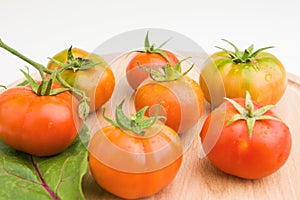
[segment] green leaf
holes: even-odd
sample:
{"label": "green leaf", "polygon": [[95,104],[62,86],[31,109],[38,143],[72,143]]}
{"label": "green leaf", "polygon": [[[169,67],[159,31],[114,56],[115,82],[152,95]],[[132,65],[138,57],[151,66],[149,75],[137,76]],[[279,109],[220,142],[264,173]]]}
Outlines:
{"label": "green leaf", "polygon": [[116,107],[115,116],[116,121],[120,128],[124,130],[131,130],[132,126],[130,125],[132,125],[131,121],[124,113],[122,109],[123,105],[125,101],[125,99],[123,99],[120,104]]}
{"label": "green leaf", "polygon": [[138,64],[140,69],[141,69],[149,73],[150,77],[154,80],[159,81],[157,82],[164,81],[165,81],[165,76],[164,74],[159,72],[160,71],[152,70],[152,69],[147,67],[141,66]]}
{"label": "green leaf", "polygon": [[231,59],[235,59],[238,57],[233,53],[235,52],[232,52],[226,49],[221,47],[215,46],[215,48],[217,48],[227,53],[231,58]]}
{"label": "green leaf", "polygon": [[104,106],[103,109],[102,115],[105,120],[115,127],[120,128],[118,124],[118,123],[111,119],[106,116],[105,117],[105,112],[106,110]]}
{"label": "green leaf", "polygon": [[85,99],[81,99],[79,103],[78,113],[81,119],[85,119],[87,118],[89,114],[90,108],[87,101]]}
{"label": "green leaf", "polygon": [[156,48],[159,49],[160,49],[168,43],[172,38],[170,38],[168,39],[160,45]]}
{"label": "green leaf", "polygon": [[30,74],[24,71],[25,70],[20,69],[23,74],[26,78],[30,85],[32,90],[33,90],[36,94],[39,87],[38,83],[29,75]]}
{"label": "green leaf", "polygon": [[274,105],[268,105],[266,106],[265,106],[254,111],[253,115],[256,116],[264,115],[267,111],[274,107]]}
{"label": "green leaf", "polygon": [[256,120],[273,120],[281,122],[281,120],[280,119],[273,116],[268,115],[265,115],[261,116],[255,117]]}
{"label": "green leaf", "polygon": [[243,115],[239,114],[235,114],[226,124],[226,126],[228,126],[232,124],[234,122],[240,120],[245,120],[246,119]]}
{"label": "green leaf", "polygon": [[139,135],[144,136],[146,132],[145,131],[144,129],[149,127],[153,125],[157,119],[164,118],[166,117],[162,116],[158,116],[161,105],[161,102],[159,105],[157,109],[154,117],[147,118],[143,118],[146,111],[149,107],[150,106],[146,106],[141,109],[136,113],[130,114],[130,118],[125,115],[122,108],[125,101],[125,99],[123,99],[119,105],[117,105],[115,113],[115,121],[111,119],[110,119],[104,115],[105,109],[103,111],[103,118],[107,121],[114,126],[123,130],[129,130],[134,132]]}
{"label": "green leaf", "polygon": [[136,120],[142,120],[143,116],[144,116],[146,111],[149,107],[150,106],[146,106],[144,107],[138,111],[135,115],[132,115],[136,117]]}
{"label": "green leaf", "polygon": [[63,92],[71,90],[68,88],[55,88],[57,89],[52,89],[50,92],[50,96],[53,96]]}
{"label": "green leaf", "polygon": [[254,45],[253,44],[249,46],[246,50],[251,54],[254,48]]}
{"label": "green leaf", "polygon": [[252,137],[253,128],[254,128],[256,120],[270,120],[281,121],[281,120],[273,116],[268,115],[264,115],[265,113],[273,107],[273,105],[268,105],[255,110],[253,102],[252,102],[250,93],[246,90],[245,108],[233,100],[225,97],[225,99],[231,103],[239,113],[234,115],[231,119],[227,121],[226,126],[228,126],[235,122],[239,120],[246,120],[249,138],[251,139]]}
{"label": "green leaf", "polygon": [[1,199],[11,200],[26,199],[37,199],[41,200],[54,199],[62,199],[67,200],[80,199],[84,199],[84,197],[81,186],[83,177],[87,170],[88,164],[87,158],[88,154],[86,147],[89,141],[88,128],[84,125],[81,131],[80,136],[76,138],[72,145],[63,152],[55,156],[49,157],[37,157],[16,151],[8,146],[0,139],[0,186],[1,184],[0,195]]}
{"label": "green leaf", "polygon": [[28,80],[24,80],[24,81],[18,84],[17,86],[25,86],[29,84]]}
{"label": "green leaf", "polygon": [[246,114],[247,112],[247,110],[239,104],[233,100],[225,97],[225,99],[231,103],[236,109],[240,114]]}
{"label": "green leaf", "polygon": [[102,64],[102,62],[97,62],[95,63],[93,62],[89,64],[82,64],[80,68],[78,69],[81,70],[85,70],[96,66],[100,64]]}
{"label": "green leaf", "polygon": [[252,136],[253,130],[255,123],[256,119],[254,118],[249,118],[246,120],[248,131],[249,137],[251,140]]}
{"label": "green leaf", "polygon": [[245,106],[247,111],[248,111],[248,115],[249,117],[253,117],[254,109],[254,105],[252,101],[250,93],[247,91],[246,92]]}
{"label": "green leaf", "polygon": [[169,59],[166,53],[163,51],[159,49],[156,49],[151,52],[152,53],[159,54],[165,58],[168,63],[169,61]]}
{"label": "green leaf", "polygon": [[242,58],[242,55],[239,49],[231,42],[225,39],[221,39],[231,45],[235,50],[235,54],[238,58]]}
{"label": "green leaf", "polygon": [[250,58],[254,58],[256,56],[261,52],[268,49],[273,48],[274,48],[274,46],[271,46],[267,47],[261,48],[256,51],[249,56]]}
{"label": "green leaf", "polygon": [[67,59],[69,62],[73,62],[74,61],[74,57],[72,51],[72,45],[68,50],[68,55]]}
{"label": "green leaf", "polygon": [[150,48],[150,44],[148,36],[149,32],[147,31],[144,43],[144,48],[145,46],[146,51]]}

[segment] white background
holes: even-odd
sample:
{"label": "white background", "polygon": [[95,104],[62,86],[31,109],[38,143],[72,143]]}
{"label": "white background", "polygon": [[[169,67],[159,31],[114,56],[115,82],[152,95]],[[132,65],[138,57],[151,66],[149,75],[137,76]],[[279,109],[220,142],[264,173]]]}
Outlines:
{"label": "white background", "polygon": [[[47,57],[50,57],[71,45],[90,51],[92,51],[103,42],[118,34],[140,28],[158,28],[167,29],[181,33],[195,41],[209,54],[218,50],[213,46],[228,46],[219,39],[225,38],[233,42],[243,50],[253,43],[257,48],[274,45],[276,48],[268,50],[281,60],[287,71],[300,76],[300,10],[299,1],[295,0],[278,1],[274,0],[253,0],[249,1],[233,0],[220,1],[214,0],[183,0],[179,1],[171,0],[118,0],[78,1],[74,0],[62,1],[57,0],[41,1],[28,0],[24,1],[10,0],[0,0],[0,38],[5,42],[36,61],[46,65],[48,61]],[[24,67],[25,63],[0,48],[0,84],[7,85],[22,77],[19,69]]]}

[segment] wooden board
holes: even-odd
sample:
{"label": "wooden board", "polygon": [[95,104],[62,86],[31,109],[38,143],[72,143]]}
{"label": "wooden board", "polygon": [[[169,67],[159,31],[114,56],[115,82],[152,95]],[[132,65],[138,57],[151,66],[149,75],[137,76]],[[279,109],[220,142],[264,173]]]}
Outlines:
{"label": "wooden board", "polygon": [[[182,165],[179,172],[173,182],[167,187],[160,192],[146,199],[149,200],[164,199],[168,199],[172,200],[177,199],[189,200],[200,199],[226,199],[230,200],[253,199],[275,200],[290,199],[300,199],[300,144],[300,123],[299,119],[300,113],[300,108],[298,105],[300,102],[300,77],[288,73],[288,86],[284,96],[274,109],[275,113],[283,120],[284,120],[291,130],[293,142],[290,157],[284,166],[274,174],[259,180],[245,180],[223,173],[217,169],[209,162],[207,158],[201,158],[200,155],[201,144],[197,133],[193,139],[192,144],[185,153]],[[83,181],[83,187],[85,195],[88,200],[105,199],[120,199],[115,196],[107,192],[97,185],[89,171]],[[200,121],[201,126],[210,109],[208,104],[206,104],[206,110]],[[113,69],[118,69],[122,68],[122,63],[114,63]],[[95,118],[90,123],[91,130],[94,130]],[[115,71],[118,77],[122,77],[120,70]],[[197,81],[198,76],[195,72],[191,72],[194,77]]]}
{"label": "wooden board", "polygon": [[[274,109],[275,113],[286,122],[291,131],[293,140],[291,153],[289,158],[285,165],[277,172],[265,178],[258,180],[246,180],[225,174],[217,169],[205,158],[199,157],[201,146],[197,132],[190,143],[192,143],[186,151],[183,157],[183,162],[179,172],[173,182],[160,192],[150,197],[145,199],[149,200],[164,199],[168,199],[172,200],[177,199],[189,200],[200,199],[226,199],[230,200],[253,199],[275,200],[290,199],[300,199],[300,143],[300,123],[299,119],[300,113],[300,108],[298,105],[300,102],[300,77],[288,73],[288,86],[284,96]],[[89,170],[83,180],[83,188],[85,196],[87,200],[115,199],[119,198],[105,191],[97,185]],[[97,114],[89,117],[87,121],[92,134],[99,128],[95,122],[99,116],[100,110]],[[121,85],[124,77],[118,69],[115,73],[118,81]],[[206,109],[200,121],[200,126],[210,110],[208,104],[206,104]],[[21,81],[17,81],[10,86],[14,86]],[[115,70],[119,66],[114,66]]]}

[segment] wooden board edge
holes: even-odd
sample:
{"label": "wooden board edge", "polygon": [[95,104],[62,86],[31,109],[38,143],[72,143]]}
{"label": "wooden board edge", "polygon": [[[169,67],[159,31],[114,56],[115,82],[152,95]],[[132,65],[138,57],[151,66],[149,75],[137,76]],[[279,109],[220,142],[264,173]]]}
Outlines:
{"label": "wooden board edge", "polygon": [[287,73],[288,82],[290,85],[294,85],[300,88],[300,76],[290,73]]}

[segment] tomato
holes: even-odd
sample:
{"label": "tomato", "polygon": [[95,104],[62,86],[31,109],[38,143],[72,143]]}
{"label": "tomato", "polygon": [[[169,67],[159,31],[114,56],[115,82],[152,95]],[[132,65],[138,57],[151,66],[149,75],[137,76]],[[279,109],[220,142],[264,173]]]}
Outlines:
{"label": "tomato", "polygon": [[78,101],[68,92],[63,92],[53,96],[38,96],[27,86],[22,87],[16,87],[5,90],[0,96],[0,138],[7,144],[13,148],[37,156],[48,156],[60,153],[70,145],[77,136],[82,126],[82,121],[78,115]]}
{"label": "tomato", "polygon": [[[136,90],[141,83],[150,76],[149,75],[146,71],[145,71],[139,68],[139,65],[155,69],[157,66],[161,66],[166,65],[168,61],[161,54],[155,53],[142,52],[138,52],[130,61],[126,68],[126,77],[129,84],[132,88]],[[174,54],[169,51],[165,50],[162,50],[167,56],[171,65],[174,65],[179,62],[178,58]]]}
{"label": "tomato", "polygon": [[[204,98],[203,93],[199,85],[192,79],[186,76],[177,79],[172,81],[165,81],[159,82],[154,80],[150,80],[141,85],[137,90],[134,97],[134,103],[136,110],[138,110],[145,106],[154,106],[162,103],[163,113],[161,111],[161,114],[166,116],[166,125],[170,127],[179,133],[183,133],[187,131],[193,127],[197,122],[201,116],[203,112],[204,102]],[[151,114],[148,109],[147,115],[150,116]]]}
{"label": "tomato", "polygon": [[[212,164],[224,172],[246,179],[256,179],[265,177],[273,173],[283,166],[289,156],[291,148],[291,135],[289,129],[284,122],[278,120],[274,113],[270,110],[264,108],[259,104],[256,103],[250,104],[249,108],[253,107],[255,111],[250,111],[254,114],[252,116],[247,109],[243,116],[247,118],[240,118],[241,114],[233,104],[227,101],[222,104],[211,113],[204,122],[200,135],[203,148]],[[236,98],[235,100],[242,108],[246,108],[244,98]],[[253,118],[255,123],[251,126]],[[236,116],[236,121],[231,119]]]}
{"label": "tomato", "polygon": [[[182,159],[182,146],[181,141],[176,132],[158,121],[151,125],[151,126],[143,129],[144,133],[141,135],[131,130],[126,129],[122,126],[118,127],[114,126],[104,126],[101,130],[97,131],[90,141],[89,146],[89,166],[92,174],[97,183],[103,188],[114,195],[127,199],[135,199],[150,196],[158,192],[168,185],[175,177],[181,165]],[[143,122],[131,120],[127,125],[134,124],[141,125]],[[141,115],[137,114],[135,118],[144,114],[143,112]],[[116,123],[125,120],[116,120]],[[142,118],[147,120],[148,118]]]}
{"label": "tomato", "polygon": [[281,98],[286,90],[287,84],[286,72],[284,67],[280,61],[273,55],[267,52],[262,51],[271,47],[268,47],[260,49],[252,53],[253,49],[253,45],[251,46],[243,52],[239,51],[233,44],[229,42],[237,51],[233,52],[220,48],[224,51],[217,52],[210,56],[210,57],[204,64],[200,76],[200,84],[205,96],[206,100],[214,105],[218,105],[224,101],[224,96],[231,98],[244,97],[245,92],[249,91],[254,101],[260,104],[266,105],[271,104],[276,104]]}
{"label": "tomato", "polygon": [[[112,95],[114,89],[115,83],[115,78],[113,72],[107,64],[102,58],[95,54],[89,53],[81,49],[76,48],[72,48],[72,54],[75,60],[79,58],[82,59],[86,59],[95,63],[100,63],[88,69],[81,69],[78,65],[79,68],[75,68],[75,72],[73,69],[67,69],[62,72],[61,75],[64,80],[73,87],[74,87],[85,92],[86,96],[90,98],[89,104],[91,112],[98,109],[105,103],[109,100]],[[68,58],[68,49],[67,49],[60,52],[52,58],[62,63],[68,64],[71,62]],[[48,63],[47,68],[52,70],[56,68],[58,69],[62,67],[57,64],[52,60]]]}
{"label": "tomato", "polygon": [[141,69],[140,68],[139,66],[147,67],[147,68],[156,70],[165,65],[169,63],[172,67],[173,66],[180,61],[176,57],[172,52],[165,50],[161,49],[168,41],[169,40],[166,41],[158,47],[155,47],[153,43],[151,46],[149,40],[148,36],[148,32],[147,32],[144,43],[144,50],[139,50],[135,51],[136,53],[132,59],[131,59],[126,68],[126,77],[129,84],[135,91],[141,83],[146,79],[149,77],[149,73]]}

